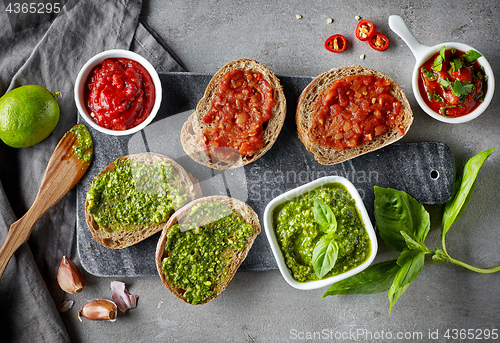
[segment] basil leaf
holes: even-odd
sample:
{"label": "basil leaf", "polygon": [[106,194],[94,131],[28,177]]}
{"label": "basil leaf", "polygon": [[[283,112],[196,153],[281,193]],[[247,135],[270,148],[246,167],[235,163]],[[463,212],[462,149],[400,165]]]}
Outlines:
{"label": "basil leaf", "polygon": [[478,101],[483,102],[486,94],[486,86],[487,78],[485,77],[478,71],[476,75],[474,77],[474,81],[473,81],[477,86],[477,92],[474,100]]}
{"label": "basil leaf", "polygon": [[432,69],[436,71],[441,71],[442,69],[443,62],[444,58],[440,55],[436,57],[433,63]]}
{"label": "basil leaf", "polygon": [[474,189],[479,171],[485,161],[498,146],[481,152],[472,157],[466,164],[460,177],[456,180],[454,193],[451,199],[446,203],[442,221],[442,240],[453,223],[457,221],[463,214],[469,202]]}
{"label": "basil leaf", "polygon": [[414,237],[412,237],[405,232],[401,230],[401,234],[404,238],[406,242],[408,249],[421,252],[428,253],[432,253],[432,251],[427,247],[425,245],[423,241],[421,242],[417,241]]}
{"label": "basil leaf", "polygon": [[457,80],[456,81],[450,84],[451,89],[454,95],[458,97],[467,95],[474,91],[474,85],[470,83],[462,83],[461,81]]}
{"label": "basil leaf", "polygon": [[452,72],[456,71],[463,67],[463,65],[462,60],[458,59],[454,59],[454,60],[450,62],[451,67],[449,71]]}
{"label": "basil leaf", "polygon": [[452,105],[450,106],[445,106],[441,108],[441,113],[443,116],[447,116],[446,111],[447,113],[447,109],[459,107],[456,105]]}
{"label": "basil leaf", "polygon": [[321,200],[319,198],[315,198],[314,201],[313,212],[314,218],[317,223],[322,231],[326,233],[334,233],[337,228],[337,223],[335,215],[330,206],[326,204]]}
{"label": "basil leaf", "polygon": [[406,263],[414,258],[420,252],[418,251],[407,248],[403,250],[397,260],[397,264],[401,267],[403,267]]}
{"label": "basil leaf", "polygon": [[437,75],[433,73],[434,72],[428,70],[424,67],[421,67],[421,72],[431,81],[435,81],[437,79]]}
{"label": "basil leaf", "polygon": [[441,86],[445,88],[447,88],[451,86],[451,83],[447,80],[440,78],[439,77],[438,81]]}
{"label": "basil leaf", "polygon": [[390,287],[396,274],[400,268],[395,261],[388,261],[371,265],[361,272],[346,279],[340,281],[331,285],[321,298],[331,295],[350,294],[372,294],[387,291]]}
{"label": "basil leaf", "polygon": [[466,54],[463,55],[464,60],[469,63],[476,61],[479,58],[483,56],[478,52],[473,50],[468,50]]}
{"label": "basil leaf", "polygon": [[488,74],[487,76],[483,66],[481,66],[480,69],[481,70],[477,72],[477,77],[484,77],[484,82],[487,82],[488,80]]}
{"label": "basil leaf", "polygon": [[333,238],[333,234],[328,234],[322,236],[317,243],[314,248],[312,258],[312,263],[316,276],[320,279],[328,273],[334,266],[336,262],[338,254],[339,248],[338,244]]}
{"label": "basil leaf", "polygon": [[[445,45],[444,47],[443,45],[440,49],[440,53],[439,55],[444,62],[446,59],[445,55],[446,49]],[[454,53],[452,49],[452,54]]]}
{"label": "basil leaf", "polygon": [[424,263],[424,259],[425,253],[422,252],[418,253],[412,252],[416,254],[410,259],[408,255],[406,261],[396,275],[392,284],[389,290],[388,295],[390,302],[389,314],[391,312],[392,308],[400,297],[406,290],[410,284],[418,275],[421,271],[423,267]]}
{"label": "basil leaf", "polygon": [[442,98],[439,94],[435,93],[431,93],[433,94],[429,94],[429,100],[436,100],[443,103],[445,102],[443,96]]}
{"label": "basil leaf", "polygon": [[416,237],[417,241],[424,242],[430,227],[430,216],[423,206],[405,192],[392,189],[375,186],[374,188],[375,194],[374,213],[376,225],[379,231],[380,237],[392,248],[402,252],[407,246],[405,239],[400,233],[403,231],[412,237]]}

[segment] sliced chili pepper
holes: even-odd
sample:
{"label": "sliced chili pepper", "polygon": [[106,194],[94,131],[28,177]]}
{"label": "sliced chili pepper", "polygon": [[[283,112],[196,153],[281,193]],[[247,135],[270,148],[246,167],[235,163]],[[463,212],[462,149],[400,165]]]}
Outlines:
{"label": "sliced chili pepper", "polygon": [[369,41],[369,45],[374,49],[380,51],[386,50],[389,44],[389,41],[386,36],[378,32],[375,32],[372,36]]}
{"label": "sliced chili pepper", "polygon": [[335,53],[339,53],[345,50],[347,45],[347,41],[345,37],[339,34],[337,34],[330,37],[326,40],[324,45],[327,50]]}
{"label": "sliced chili pepper", "polygon": [[373,23],[369,20],[365,19],[360,21],[359,22],[356,28],[356,32],[355,33],[357,38],[362,41],[365,41],[371,38],[375,32],[375,27]]}

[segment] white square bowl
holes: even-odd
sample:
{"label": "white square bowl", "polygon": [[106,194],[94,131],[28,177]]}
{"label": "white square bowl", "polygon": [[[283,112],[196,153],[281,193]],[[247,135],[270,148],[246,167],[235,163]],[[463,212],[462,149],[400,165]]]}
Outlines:
{"label": "white square bowl", "polygon": [[[315,289],[327,286],[356,274],[368,267],[373,261],[377,253],[378,245],[376,235],[368,214],[359,193],[353,184],[345,178],[340,176],[328,176],[313,181],[286,192],[280,195],[269,202],[265,209],[263,220],[266,234],[280,271],[285,280],[293,287],[298,289],[307,290]],[[276,208],[285,202],[308,192],[323,185],[332,183],[339,183],[346,187],[346,188],[356,202],[356,206],[365,228],[368,234],[371,246],[371,251],[370,255],[364,263],[344,273],[315,281],[299,282],[294,279],[285,263],[284,257],[276,237],[273,220],[273,213]]]}

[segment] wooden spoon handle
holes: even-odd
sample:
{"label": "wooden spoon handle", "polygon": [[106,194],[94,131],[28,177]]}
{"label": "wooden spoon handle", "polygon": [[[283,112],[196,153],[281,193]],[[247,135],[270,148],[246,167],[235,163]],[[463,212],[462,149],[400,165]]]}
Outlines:
{"label": "wooden spoon handle", "polygon": [[90,140],[90,135],[87,130],[82,124],[78,124],[65,134],[56,147],[49,161],[38,193],[33,204],[26,214],[20,219],[11,225],[5,242],[0,250],[0,279],[10,259],[14,253],[21,245],[27,241],[34,227],[41,217],[67,194],[76,184],[81,178],[89,166],[93,151],[92,143],[85,142],[84,148],[91,153],[89,158],[84,158],[75,152],[74,146],[81,148],[78,134],[86,134]]}
{"label": "wooden spoon handle", "polygon": [[39,220],[40,216],[36,214],[30,209],[23,217],[11,225],[6,240],[3,245],[0,249],[0,278],[1,278],[8,264],[10,259],[14,253],[21,245],[27,241],[34,227]]}

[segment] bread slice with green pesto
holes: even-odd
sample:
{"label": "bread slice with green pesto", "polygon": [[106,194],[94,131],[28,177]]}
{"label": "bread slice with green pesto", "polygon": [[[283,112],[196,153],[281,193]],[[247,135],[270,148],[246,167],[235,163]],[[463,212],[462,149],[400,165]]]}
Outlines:
{"label": "bread slice with green pesto", "polygon": [[[332,69],[318,76],[304,89],[299,98],[296,113],[296,120],[298,136],[308,151],[312,152],[315,158],[320,164],[328,165],[340,163],[391,144],[400,139],[408,132],[413,120],[413,114],[409,103],[402,89],[388,76],[380,72],[361,66],[346,66]],[[401,106],[400,114],[394,121],[386,133],[377,136],[372,139],[357,146],[338,150],[322,144],[317,140],[313,139],[315,129],[313,124],[315,115],[317,114],[318,104],[323,98],[322,94],[330,89],[338,80],[352,76],[362,76],[367,75],[387,80],[389,84],[389,94],[397,100]],[[325,124],[334,127],[336,122],[333,120]]]}
{"label": "bread slice with green pesto", "polygon": [[85,204],[85,216],[88,227],[94,239],[103,246],[113,249],[121,249],[135,244],[162,230],[162,224],[166,222],[174,212],[185,204],[201,196],[201,189],[197,180],[185,171],[182,166],[169,157],[155,153],[140,153],[119,158],[110,164],[97,175],[92,182],[87,193]]}
{"label": "bread slice with green pesto", "polygon": [[[265,154],[274,144],[282,128],[286,114],[286,99],[280,81],[272,71],[263,64],[254,60],[242,58],[228,63],[216,72],[210,81],[203,96],[198,103],[195,111],[184,124],[181,131],[181,142],[185,151],[194,161],[214,169],[224,170],[243,166],[256,160]],[[221,81],[227,74],[236,70],[247,71],[261,74],[263,79],[271,86],[274,103],[271,109],[272,117],[262,125],[263,129],[262,136],[263,145],[248,154],[239,146],[233,146],[224,143],[216,147],[210,143],[212,136],[209,131],[220,125],[227,131],[227,126],[215,121],[207,122],[203,119],[209,111],[214,101],[219,98],[218,92],[221,86]],[[241,128],[247,120],[237,118],[254,118],[262,113],[259,108],[256,114],[252,113],[238,117],[239,113],[235,113],[233,120],[234,126],[240,126],[240,130],[249,134],[247,144],[253,140],[252,133]],[[235,112],[239,112],[238,105],[226,103],[225,108],[233,107]],[[245,95],[242,102],[251,98],[252,93],[250,96]],[[255,92],[262,93],[260,89],[253,88]]]}
{"label": "bread slice with green pesto", "polygon": [[204,304],[216,298],[226,288],[241,264],[245,259],[255,239],[260,232],[261,228],[257,214],[249,205],[239,200],[225,196],[211,196],[194,200],[173,214],[164,227],[156,249],[156,264],[159,275],[164,285],[177,297],[187,303],[194,304]]}

